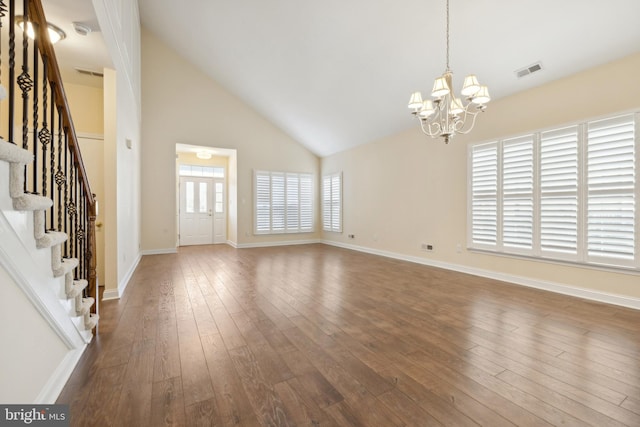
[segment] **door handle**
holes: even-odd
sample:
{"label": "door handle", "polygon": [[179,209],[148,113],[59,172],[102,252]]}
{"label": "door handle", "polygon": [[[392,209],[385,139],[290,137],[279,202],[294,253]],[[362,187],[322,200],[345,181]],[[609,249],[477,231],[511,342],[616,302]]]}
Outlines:
{"label": "door handle", "polygon": [[208,214],[210,216],[212,216],[212,211],[213,210],[209,209]]}

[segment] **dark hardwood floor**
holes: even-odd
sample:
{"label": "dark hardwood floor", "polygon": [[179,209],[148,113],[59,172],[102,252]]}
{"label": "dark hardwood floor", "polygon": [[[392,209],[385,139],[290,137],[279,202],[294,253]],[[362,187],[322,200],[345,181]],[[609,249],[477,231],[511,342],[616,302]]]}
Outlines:
{"label": "dark hardwood floor", "polygon": [[69,403],[73,426],[228,426],[360,426],[375,427],[408,426],[640,426],[640,312],[503,283],[472,276],[321,245],[236,250],[225,245],[180,248],[178,255],[144,256],[121,301],[102,302],[99,333],[87,349],[57,403]]}

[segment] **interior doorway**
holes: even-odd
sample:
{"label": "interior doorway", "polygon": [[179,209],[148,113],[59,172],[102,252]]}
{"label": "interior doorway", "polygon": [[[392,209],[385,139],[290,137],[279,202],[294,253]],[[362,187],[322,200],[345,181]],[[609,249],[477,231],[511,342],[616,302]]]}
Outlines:
{"label": "interior doorway", "polygon": [[236,239],[236,222],[237,210],[233,208],[235,204],[236,163],[235,150],[213,148],[180,144],[176,144],[176,181],[177,185],[176,210],[177,246],[199,245],[229,243],[233,244]]}
{"label": "interior doorway", "polygon": [[96,221],[96,272],[99,286],[105,286],[105,233],[110,230],[105,230],[103,213],[105,200],[104,195],[104,139],[102,135],[82,134],[78,134],[78,140],[86,172],[91,186],[91,190],[96,196],[98,207]]}

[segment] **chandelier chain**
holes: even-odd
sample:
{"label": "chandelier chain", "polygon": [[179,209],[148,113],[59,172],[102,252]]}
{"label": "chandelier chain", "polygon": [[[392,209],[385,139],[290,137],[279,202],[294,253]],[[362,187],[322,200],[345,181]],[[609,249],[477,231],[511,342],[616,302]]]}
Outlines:
{"label": "chandelier chain", "polygon": [[450,26],[449,9],[449,0],[447,0],[446,5],[446,70],[450,72],[449,54],[450,48],[450,44],[449,35],[450,31],[449,24]]}

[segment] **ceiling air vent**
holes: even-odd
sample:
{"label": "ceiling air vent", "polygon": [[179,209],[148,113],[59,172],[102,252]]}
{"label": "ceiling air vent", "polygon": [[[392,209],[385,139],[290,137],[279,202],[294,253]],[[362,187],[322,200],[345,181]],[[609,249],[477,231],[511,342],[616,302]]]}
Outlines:
{"label": "ceiling air vent", "polygon": [[515,71],[516,76],[519,78],[529,75],[538,71],[542,70],[542,64],[539,62],[536,63],[521,69]]}
{"label": "ceiling air vent", "polygon": [[105,75],[101,72],[88,69],[81,68],[79,67],[75,67],[75,69],[78,73],[95,77],[100,77],[101,79]]}

